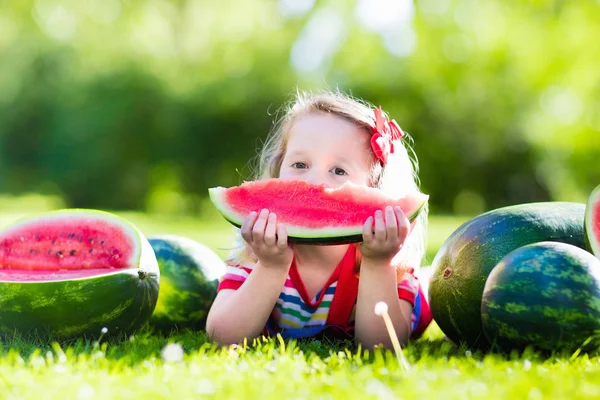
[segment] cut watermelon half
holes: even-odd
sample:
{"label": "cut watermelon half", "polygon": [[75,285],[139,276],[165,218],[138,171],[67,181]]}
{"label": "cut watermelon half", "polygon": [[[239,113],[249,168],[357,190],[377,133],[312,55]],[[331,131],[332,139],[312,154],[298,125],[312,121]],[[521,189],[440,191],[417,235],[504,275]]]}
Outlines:
{"label": "cut watermelon half", "polygon": [[304,181],[269,179],[245,183],[231,188],[218,187],[209,189],[210,198],[217,209],[231,224],[240,227],[248,214],[253,211],[259,212],[263,209],[267,209],[277,215],[278,221],[286,227],[289,241],[294,243],[333,244],[354,243],[362,241],[362,229],[367,218],[374,215],[377,210],[384,210],[386,206],[400,206],[409,221],[413,222],[427,203],[429,196],[418,192],[396,199],[384,195],[379,190],[347,182],[338,188],[328,188],[323,185],[313,185]]}
{"label": "cut watermelon half", "polygon": [[110,335],[135,331],[149,319],[156,304],[159,286],[159,267],[152,248],[147,240],[134,225],[116,215],[95,210],[70,209],[56,211],[26,218],[0,230],[0,335],[33,334],[62,338],[80,336],[98,336],[105,327]]}
{"label": "cut watermelon half", "polygon": [[586,207],[585,220],[586,241],[591,251],[596,257],[600,258],[600,185],[594,189],[589,197]]}

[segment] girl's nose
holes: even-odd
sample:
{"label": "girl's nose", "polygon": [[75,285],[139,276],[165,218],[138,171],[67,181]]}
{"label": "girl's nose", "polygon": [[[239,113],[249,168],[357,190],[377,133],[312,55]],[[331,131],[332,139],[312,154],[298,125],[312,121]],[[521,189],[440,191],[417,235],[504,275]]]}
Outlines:
{"label": "girl's nose", "polygon": [[314,185],[318,185],[327,183],[326,182],[326,175],[315,168],[313,168],[305,177],[306,181]]}

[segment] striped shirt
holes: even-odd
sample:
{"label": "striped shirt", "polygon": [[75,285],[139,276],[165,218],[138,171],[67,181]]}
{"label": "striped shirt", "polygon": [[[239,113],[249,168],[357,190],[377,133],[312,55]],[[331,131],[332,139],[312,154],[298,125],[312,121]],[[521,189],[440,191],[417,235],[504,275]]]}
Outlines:
{"label": "striped shirt", "polygon": [[[298,272],[295,261],[293,262],[271,316],[280,329],[288,329],[307,328],[326,325],[331,304],[335,294],[343,261],[355,263],[354,253],[351,258],[345,256],[324,286],[313,298],[309,298],[306,289]],[[248,263],[244,265],[228,265],[224,274],[220,280],[218,290],[227,289],[237,290],[245,281],[254,268],[256,264]],[[418,279],[414,275],[414,269],[407,270],[398,284],[398,297],[411,303],[413,310],[412,321],[415,328],[417,317],[414,312],[415,302],[419,289]],[[355,314],[355,303],[350,314],[349,325],[353,325]]]}

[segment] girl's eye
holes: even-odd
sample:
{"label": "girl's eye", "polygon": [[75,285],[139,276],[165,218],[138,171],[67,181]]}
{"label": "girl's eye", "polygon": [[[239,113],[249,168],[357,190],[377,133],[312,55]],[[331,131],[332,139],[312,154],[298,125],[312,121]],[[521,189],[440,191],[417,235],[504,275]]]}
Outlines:
{"label": "girl's eye", "polygon": [[292,167],[298,169],[305,169],[307,168],[307,164],[302,162],[296,162],[292,164]]}
{"label": "girl's eye", "polygon": [[333,168],[332,171],[335,175],[344,176],[342,175],[347,175],[347,173],[344,169],[336,167],[337,168]]}

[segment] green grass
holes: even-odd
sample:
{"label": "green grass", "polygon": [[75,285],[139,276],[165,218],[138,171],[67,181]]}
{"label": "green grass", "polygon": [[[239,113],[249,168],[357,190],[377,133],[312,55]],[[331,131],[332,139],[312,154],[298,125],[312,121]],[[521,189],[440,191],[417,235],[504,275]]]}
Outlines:
{"label": "green grass", "polygon": [[[174,334],[168,337],[142,332],[129,340],[100,343],[79,341],[61,345],[16,340],[0,348],[0,397],[25,399],[66,398],[128,399],[133,398],[190,398],[195,397],[269,399],[294,398],[334,398],[355,399],[396,398],[442,398],[446,399],[487,398],[509,399],[518,398],[538,399],[545,398],[593,398],[600,395],[600,376],[599,359],[587,356],[544,358],[533,352],[508,356],[493,354],[470,353],[443,340],[435,328],[424,338],[411,344],[404,351],[411,365],[410,371],[401,370],[393,352],[376,350],[372,352],[363,351],[350,343],[344,342],[260,340],[251,345],[220,349],[207,342],[203,334],[189,332]],[[180,345],[184,353],[182,359],[164,358],[160,353],[170,342]]]}
{"label": "green grass", "polygon": [[[429,398],[460,399],[471,398],[526,399],[559,398],[592,398],[600,396],[600,356],[580,354],[541,355],[532,351],[508,355],[472,353],[463,347],[457,347],[446,341],[437,325],[432,325],[423,337],[403,350],[412,366],[408,372],[400,369],[393,352],[383,351],[366,352],[349,342],[309,341],[281,341],[276,338],[258,341],[252,345],[220,349],[208,342],[202,332],[176,332],[168,336],[153,333],[146,330],[124,340],[104,339],[99,342],[80,340],[60,343],[48,343],[36,339],[8,338],[0,342],[0,399],[127,399],[194,398],[198,397],[279,399],[284,398],[324,399]],[[231,232],[230,226],[211,213],[201,219],[186,217],[151,216],[137,213],[122,213],[146,234],[174,233],[200,240],[224,256]],[[429,254],[431,259],[443,241],[465,218],[444,217],[431,217]],[[183,359],[176,361],[163,358],[162,351],[171,342],[180,345],[184,352]],[[0,226],[30,212],[4,208],[0,214]]]}

